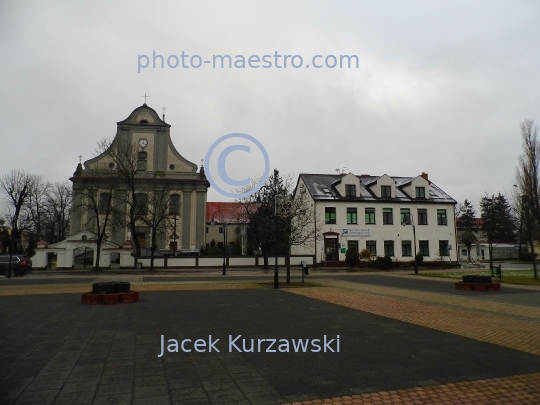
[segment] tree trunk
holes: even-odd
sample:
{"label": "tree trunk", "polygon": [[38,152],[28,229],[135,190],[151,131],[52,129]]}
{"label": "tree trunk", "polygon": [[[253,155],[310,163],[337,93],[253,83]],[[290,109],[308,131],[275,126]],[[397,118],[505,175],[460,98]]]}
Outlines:
{"label": "tree trunk", "polygon": [[287,271],[286,276],[286,284],[291,284],[290,264],[290,251],[288,255],[287,253],[286,260]]}
{"label": "tree trunk", "polygon": [[100,269],[99,263],[100,263],[101,244],[101,243],[99,240],[96,244],[96,260],[94,268],[95,271],[99,271]]}
{"label": "tree trunk", "polygon": [[264,266],[262,267],[266,270],[268,270],[269,266],[268,261],[268,250],[266,246],[266,243],[264,243],[263,246],[263,253],[264,261],[263,259]]}
{"label": "tree trunk", "polygon": [[490,272],[492,271],[493,265],[493,242],[489,242],[489,260]]}
{"label": "tree trunk", "polygon": [[470,263],[471,261],[471,246],[469,246],[467,247],[468,255],[467,262]]}

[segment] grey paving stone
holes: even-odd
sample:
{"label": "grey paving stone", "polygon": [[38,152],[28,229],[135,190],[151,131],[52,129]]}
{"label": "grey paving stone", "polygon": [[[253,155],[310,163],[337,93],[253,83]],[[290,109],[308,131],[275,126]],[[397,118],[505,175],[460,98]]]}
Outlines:
{"label": "grey paving stone", "polygon": [[101,378],[100,383],[105,384],[113,384],[120,383],[129,382],[133,381],[133,374],[130,370],[124,374],[113,374],[103,375]]}
{"label": "grey paving stone", "polygon": [[275,391],[269,383],[265,381],[251,381],[249,382],[238,382],[238,387],[239,385],[240,389],[246,393],[251,392],[271,392],[272,394],[276,393]]}
{"label": "grey paving stone", "polygon": [[34,379],[22,379],[20,380],[4,380],[0,381],[0,392],[2,395],[0,399],[14,399],[18,397]]}
{"label": "grey paving stone", "polygon": [[135,385],[138,386],[161,385],[166,385],[167,381],[166,377],[162,375],[159,375],[155,376],[145,376],[135,377]]}
{"label": "grey paving stone", "polygon": [[124,393],[126,394],[112,395],[100,396],[96,396],[92,404],[93,405],[132,405],[132,393]]}
{"label": "grey paving stone", "polygon": [[207,395],[205,391],[202,387],[195,387],[191,388],[186,388],[172,389],[170,390],[171,394],[172,400],[177,401],[185,400],[189,400],[203,398],[207,398]]}
{"label": "grey paving stone", "polygon": [[99,381],[101,377],[101,372],[92,372],[88,373],[74,373],[70,374],[67,380],[67,383],[81,382],[92,381]]}
{"label": "grey paving stone", "polygon": [[98,385],[99,381],[95,380],[96,381],[88,381],[74,382],[70,383],[66,382],[66,383],[62,389],[62,393],[85,392],[95,392],[96,389]]}
{"label": "grey paving stone", "polygon": [[140,387],[136,386],[134,390],[134,398],[142,398],[159,397],[167,395],[168,397],[168,389],[166,385],[156,385],[152,386],[148,386]]}
{"label": "grey paving stone", "polygon": [[214,391],[232,389],[236,389],[238,388],[233,379],[221,379],[219,380],[215,380],[203,381],[203,386],[206,391]]}
{"label": "grey paving stone", "polygon": [[133,405],[170,405],[171,403],[170,398],[167,396],[161,396],[159,397],[141,398],[137,398],[133,400]]}
{"label": "grey paving stone", "polygon": [[211,401],[206,398],[196,398],[198,399],[182,400],[173,400],[172,403],[174,405],[211,405]]}
{"label": "grey paving stone", "polygon": [[246,398],[240,389],[229,389],[228,390],[214,391],[209,391],[208,396],[212,403],[218,403],[228,401],[237,401],[246,400]]}
{"label": "grey paving stone", "polygon": [[63,385],[65,382],[65,380],[46,380],[38,379],[36,378],[26,389],[26,391],[38,391],[45,390],[60,389]]}
{"label": "grey paving stone", "polygon": [[18,404],[22,404],[38,402],[48,402],[52,403],[54,399],[57,395],[59,391],[58,389],[50,389],[52,390],[30,391],[25,391],[18,399],[16,403]]}
{"label": "grey paving stone", "polygon": [[133,389],[133,383],[118,383],[116,384],[100,385],[96,393],[96,396],[112,395],[119,394],[132,393]]}
{"label": "grey paving stone", "polygon": [[201,387],[202,385],[201,381],[197,378],[169,378],[167,379],[169,388],[192,388]]}
{"label": "grey paving stone", "polygon": [[56,399],[53,405],[63,405],[86,404],[91,404],[94,397],[94,391],[88,391],[84,392],[80,392],[60,393]]}

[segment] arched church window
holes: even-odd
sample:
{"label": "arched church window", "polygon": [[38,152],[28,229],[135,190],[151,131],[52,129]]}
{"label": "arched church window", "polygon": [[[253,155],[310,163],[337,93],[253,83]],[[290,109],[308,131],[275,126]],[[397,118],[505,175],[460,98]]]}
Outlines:
{"label": "arched church window", "polygon": [[142,120],[141,119],[140,124],[148,124],[148,120]]}

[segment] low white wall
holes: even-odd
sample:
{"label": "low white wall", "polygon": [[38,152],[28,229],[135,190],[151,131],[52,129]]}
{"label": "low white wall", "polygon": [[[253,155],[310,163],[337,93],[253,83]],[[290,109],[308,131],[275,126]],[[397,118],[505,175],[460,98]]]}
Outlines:
{"label": "low white wall", "polygon": [[232,266],[255,266],[256,264],[256,258],[254,257],[231,257],[229,260],[229,265]]}
{"label": "low white wall", "polygon": [[305,261],[308,265],[313,265],[313,256],[298,257],[294,256],[296,257],[290,257],[290,264],[293,265],[301,265],[301,261]]}
{"label": "low white wall", "polygon": [[199,266],[218,266],[222,265],[223,261],[223,258],[214,258],[204,257],[200,257],[199,260]]}
{"label": "low white wall", "polygon": [[186,266],[195,267],[196,265],[196,258],[192,257],[188,257],[186,258],[169,258],[167,261],[167,266],[170,267],[179,267]]}

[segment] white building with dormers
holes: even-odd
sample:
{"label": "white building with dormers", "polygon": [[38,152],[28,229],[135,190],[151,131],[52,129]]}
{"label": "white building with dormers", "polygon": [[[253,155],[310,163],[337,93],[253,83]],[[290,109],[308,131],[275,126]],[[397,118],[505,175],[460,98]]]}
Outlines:
{"label": "white building with dormers", "polygon": [[424,261],[446,260],[456,261],[456,243],[455,218],[454,212],[456,201],[428,179],[427,172],[415,177],[376,176],[344,174],[300,174],[295,192],[308,193],[315,210],[314,225],[317,229],[318,238],[313,246],[307,247],[298,246],[293,249],[293,254],[314,254],[318,263],[335,263],[345,260],[345,253],[348,248],[356,248],[359,252],[365,249],[370,250],[374,257],[387,255],[398,261],[409,261],[414,259],[414,241],[412,224],[401,225],[410,218],[414,224],[416,233],[416,251],[424,256]]}

